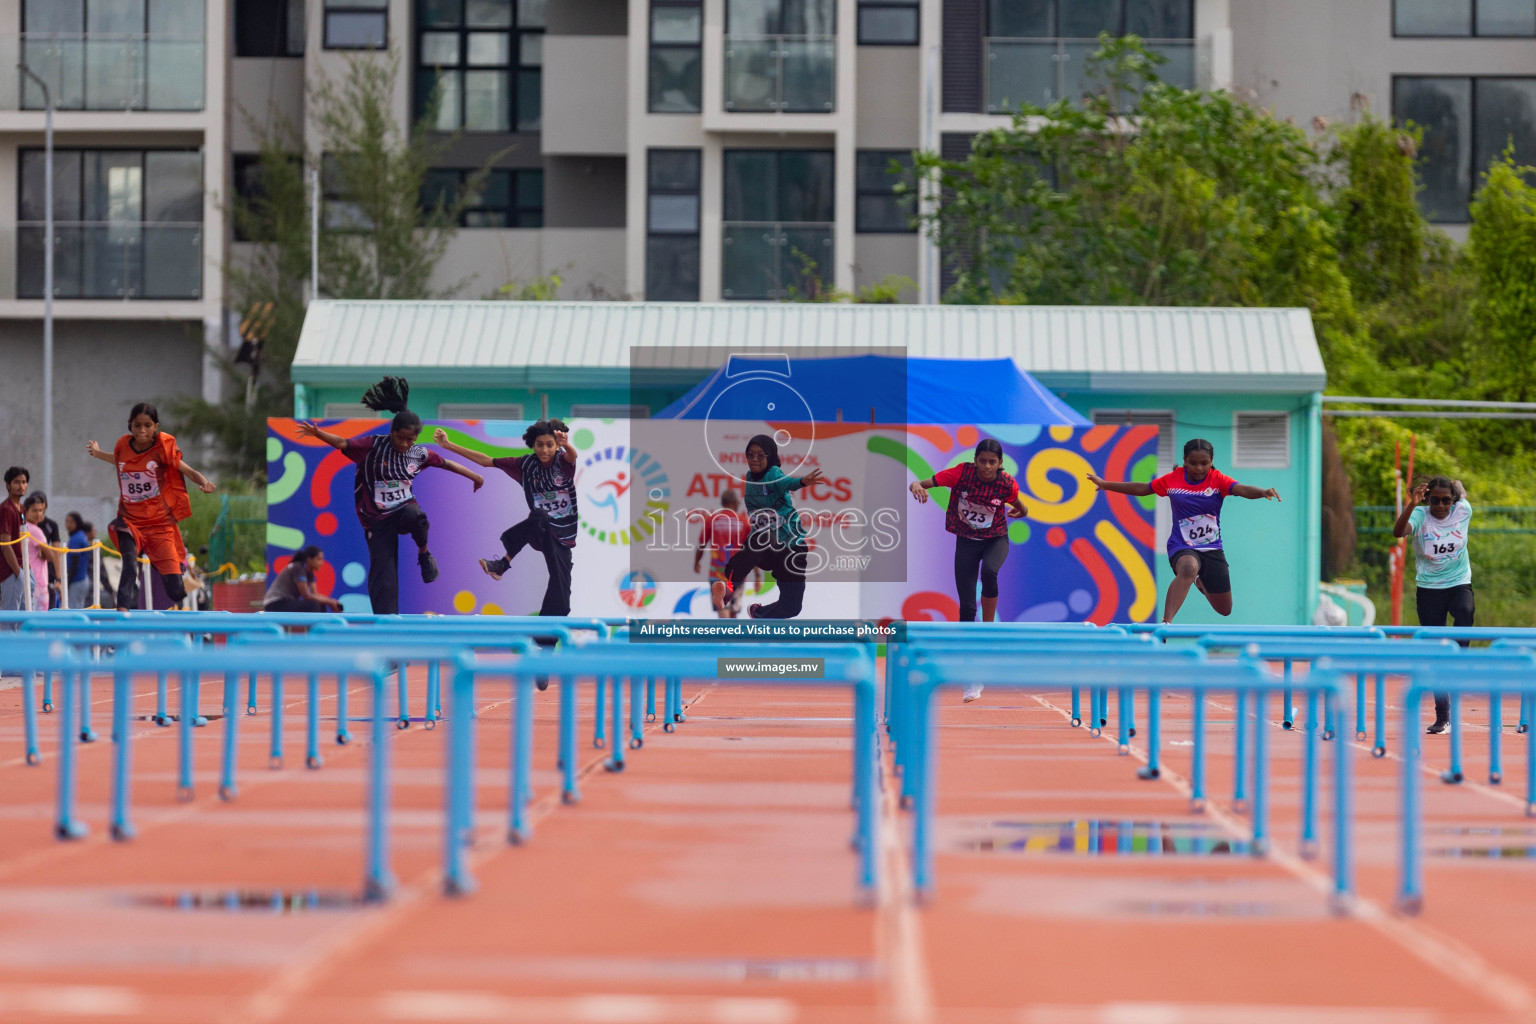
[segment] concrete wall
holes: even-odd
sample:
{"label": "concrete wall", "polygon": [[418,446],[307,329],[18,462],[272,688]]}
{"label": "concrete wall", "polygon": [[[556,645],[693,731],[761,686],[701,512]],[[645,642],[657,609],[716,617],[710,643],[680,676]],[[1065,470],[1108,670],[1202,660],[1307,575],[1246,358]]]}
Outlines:
{"label": "concrete wall", "polygon": [[[919,236],[915,234],[855,234],[854,271],[856,287],[865,287],[879,282],[888,275],[899,275],[917,281]],[[918,299],[915,290],[907,290],[902,297],[902,302],[914,302]]]}
{"label": "concrete wall", "polygon": [[588,298],[615,299],[624,297],[624,228],[546,228],[539,230],[461,229],[454,238],[432,276],[433,289],[459,288],[458,298],[477,299],[492,297],[497,289],[508,282],[525,283],[556,272],[564,279],[560,297],[568,299]]}
{"label": "concrete wall", "polygon": [[1437,75],[1536,75],[1536,48],[1530,39],[1431,39],[1393,38],[1391,0],[1230,0],[1233,45],[1233,85],[1279,115],[1305,123],[1315,116],[1348,117],[1352,95],[1359,94],[1369,100],[1372,110],[1384,117],[1391,114],[1391,79],[1394,74]]}
{"label": "concrete wall", "polygon": [[602,154],[623,155],[626,151],[627,86],[627,40],[621,35],[546,35],[543,50],[542,143],[545,154]]}
{"label": "concrete wall", "polygon": [[[1175,465],[1182,461],[1182,444],[1196,436],[1212,441],[1216,467],[1242,484],[1276,489],[1283,499],[1280,503],[1229,498],[1222,509],[1222,538],[1231,570],[1234,610],[1231,618],[1221,619],[1198,592],[1192,590],[1177,618],[1180,623],[1309,624],[1315,606],[1320,567],[1319,543],[1321,492],[1320,471],[1309,467],[1310,432],[1307,394],[1191,394],[1064,392],[1062,398],[1087,417],[1096,409],[1176,411]],[[1290,466],[1284,469],[1255,469],[1234,465],[1233,413],[1240,412],[1291,411]],[[1159,515],[1160,534],[1153,560],[1158,588],[1158,617],[1172,576],[1165,546],[1168,515]]]}
{"label": "concrete wall", "polygon": [[230,63],[230,82],[229,143],[232,153],[247,153],[259,151],[263,135],[285,124],[302,140],[304,124],[304,60],[295,58],[233,58]]}
{"label": "concrete wall", "polygon": [[857,116],[855,135],[857,148],[874,149],[916,149],[921,144],[919,124],[921,109],[921,65],[922,51],[920,47],[887,47],[867,46],[856,48]]}
{"label": "concrete wall", "polygon": [[[202,392],[202,323],[107,321],[58,321],[55,325],[54,479],[50,487],[51,512],[61,519],[65,499],[78,503],[89,497],[115,504],[116,483],[108,466],[85,455],[84,444],[92,438],[108,449],[126,430],[127,413],[134,403],[150,400],[159,406],[166,429],[175,429],[168,407],[172,399],[196,397]],[[42,487],[42,324],[38,321],[0,320],[0,437],[6,440],[0,463],[25,465],[32,471],[34,487]],[[187,459],[200,469],[193,446],[186,444]]]}

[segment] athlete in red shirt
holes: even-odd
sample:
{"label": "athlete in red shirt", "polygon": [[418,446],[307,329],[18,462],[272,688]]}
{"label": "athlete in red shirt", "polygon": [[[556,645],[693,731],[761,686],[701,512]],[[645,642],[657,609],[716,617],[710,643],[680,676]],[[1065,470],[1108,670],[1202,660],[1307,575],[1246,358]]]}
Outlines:
{"label": "athlete in red shirt", "polygon": [[140,402],[132,408],[128,422],[129,432],[118,439],[111,453],[103,451],[95,440],[87,442],[88,455],[117,466],[120,497],[117,517],[108,525],[109,534],[122,556],[122,567],[116,597],[118,611],[132,610],[138,602],[139,573],[138,559],[142,553],[160,576],[166,592],[173,603],[180,603],[186,597],[184,581],[186,550],[178,523],[191,515],[191,507],[183,477],[189,478],[205,493],[214,493],[216,485],[186,463],[173,435],[159,431],[158,411],[153,404]]}
{"label": "athlete in red shirt", "polygon": [[[740,499],[735,490],[727,489],[721,496],[722,507],[704,518],[694,564],[695,573],[700,573],[703,555],[706,549],[711,549],[710,574],[711,584],[728,580],[725,568],[730,559],[744,546],[750,527],[748,519],[739,509]],[[728,589],[724,606],[716,613],[722,618],[738,616],[741,608],[741,589]],[[762,571],[758,567],[755,571],[755,586],[762,588]]]}
{"label": "athlete in red shirt", "polygon": [[1281,500],[1276,490],[1240,484],[1213,467],[1214,448],[1209,441],[1196,438],[1184,444],[1184,465],[1150,482],[1110,482],[1088,473],[1087,477],[1097,488],[1134,496],[1160,495],[1170,499],[1175,523],[1167,544],[1169,561],[1177,576],[1170,584],[1165,600],[1164,623],[1170,623],[1185,599],[1192,584],[1204,594],[1216,612],[1224,617],[1232,613],[1230,574],[1221,539],[1220,516],[1222,501],[1228,496],[1255,499]]}
{"label": "athlete in red shirt", "polygon": [[[1027,516],[1016,480],[1002,468],[1003,452],[999,441],[987,437],[977,444],[972,461],[940,471],[927,480],[914,482],[909,489],[920,504],[928,501],[927,489],[938,486],[951,489],[945,520],[946,530],[956,535],[954,563],[960,622],[975,621],[978,571],[981,585],[981,608],[984,622],[994,621],[999,593],[998,573],[1009,552],[1008,519]],[[965,703],[977,699],[983,690],[979,684],[968,684],[962,698]]]}

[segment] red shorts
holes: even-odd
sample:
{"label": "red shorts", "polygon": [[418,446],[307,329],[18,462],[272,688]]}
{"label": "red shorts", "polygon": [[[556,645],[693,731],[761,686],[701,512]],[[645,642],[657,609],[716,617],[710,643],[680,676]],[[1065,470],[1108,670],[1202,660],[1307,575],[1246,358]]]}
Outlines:
{"label": "red shorts", "polygon": [[[176,525],[154,526],[141,526],[129,523],[123,523],[131,533],[139,556],[148,559],[155,570],[163,575],[180,575],[184,570],[186,554],[183,539],[179,529]],[[119,519],[108,527],[114,543],[121,551],[122,544],[119,535]]]}

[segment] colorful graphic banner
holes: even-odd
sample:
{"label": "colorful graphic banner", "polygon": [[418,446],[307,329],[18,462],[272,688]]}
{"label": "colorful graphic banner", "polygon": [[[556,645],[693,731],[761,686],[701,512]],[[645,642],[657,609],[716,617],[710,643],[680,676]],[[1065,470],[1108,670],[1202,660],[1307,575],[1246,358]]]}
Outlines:
{"label": "colorful graphic banner", "polygon": [[[1111,479],[1150,480],[1155,468],[1156,428],[913,425],[904,429],[840,425],[836,435],[818,439],[815,460],[828,482],[794,494],[796,507],[824,524],[867,504],[872,494],[891,495],[893,477],[910,482],[969,459],[978,439],[993,436],[1005,447],[1005,468],[1017,477],[1030,518],[1010,521],[1010,555],[1000,574],[999,620],[1146,621],[1155,613],[1152,500],[1098,492],[1085,478],[1090,471]],[[716,466],[672,465],[665,452],[692,449],[658,444],[658,452],[632,449],[628,421],[572,420],[571,441],[578,451],[577,489],[580,524],[573,560],[572,614],[611,617],[711,616],[707,551],[698,574],[693,567],[702,516],[718,508],[726,481]],[[410,538],[400,539],[400,610],[449,614],[534,614],[548,579],[541,553],[526,548],[499,582],[482,573],[477,559],[501,556],[500,534],[528,514],[522,490],[506,473],[487,467],[481,491],[454,474],[429,469],[416,478],[415,494],[430,523],[430,546],[442,574],[430,586],[421,582]],[[314,439],[300,438],[291,419],[269,420],[268,572],[280,571],[300,546],[317,543],[327,554],[317,585],[353,612],[368,612],[366,544],[353,508],[354,467],[345,455]],[[809,582],[803,617],[953,619],[958,613],[953,570],[953,540],[943,529],[948,490],[935,489],[923,507],[899,490],[906,502],[887,512],[905,540],[896,550],[908,565],[905,583]],[[527,455],[521,436],[526,420],[427,423],[422,437],[441,425],[456,443],[496,457]],[[327,421],[326,430],[347,437],[388,433],[385,420]],[[776,599],[771,578],[747,602]],[[744,423],[743,436],[771,428]],[[677,430],[697,430],[697,425],[678,420]]]}

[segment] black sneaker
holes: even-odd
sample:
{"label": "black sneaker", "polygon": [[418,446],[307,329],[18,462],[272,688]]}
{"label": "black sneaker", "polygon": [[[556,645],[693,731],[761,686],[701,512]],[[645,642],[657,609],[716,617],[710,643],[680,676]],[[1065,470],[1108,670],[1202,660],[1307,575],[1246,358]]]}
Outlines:
{"label": "black sneaker", "polygon": [[759,603],[754,603],[748,607],[748,617],[754,619],[759,617],[761,610],[763,606]]}
{"label": "black sneaker", "polygon": [[1439,734],[1445,732],[1449,723],[1445,721],[1438,720],[1427,727],[1426,732],[1429,734]]}
{"label": "black sneaker", "polygon": [[479,559],[479,564],[483,571],[494,580],[500,581],[509,567],[506,559],[483,559]]}
{"label": "black sneaker", "polygon": [[418,561],[421,572],[422,582],[429,584],[435,581],[439,575],[439,569],[435,559],[429,551],[424,549],[419,552]]}
{"label": "black sneaker", "polygon": [[536,687],[539,691],[543,691],[547,690],[549,683],[549,676],[537,676],[535,679],[535,683]]}

